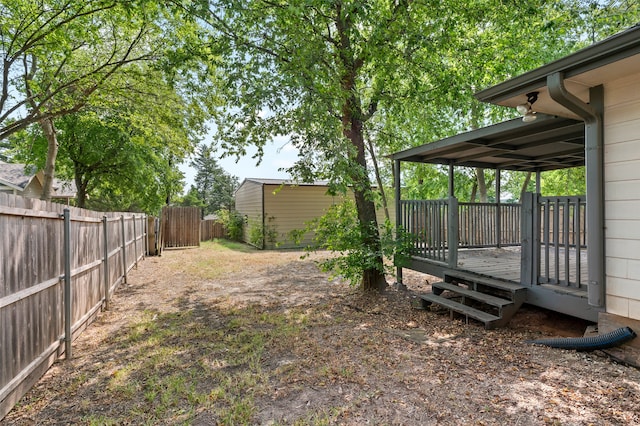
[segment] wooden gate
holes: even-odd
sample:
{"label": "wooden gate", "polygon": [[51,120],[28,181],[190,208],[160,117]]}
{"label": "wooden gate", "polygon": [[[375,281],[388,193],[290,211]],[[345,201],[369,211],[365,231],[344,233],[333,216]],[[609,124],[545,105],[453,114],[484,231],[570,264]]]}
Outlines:
{"label": "wooden gate", "polygon": [[200,231],[201,209],[197,207],[164,207],[162,210],[162,247],[167,248],[200,246]]}

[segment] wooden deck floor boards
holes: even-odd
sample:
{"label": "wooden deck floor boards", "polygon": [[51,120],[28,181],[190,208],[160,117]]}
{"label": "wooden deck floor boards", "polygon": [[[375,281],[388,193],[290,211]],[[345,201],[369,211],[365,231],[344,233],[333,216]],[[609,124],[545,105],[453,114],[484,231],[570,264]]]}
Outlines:
{"label": "wooden deck floor boards", "polygon": [[[515,282],[520,282],[520,247],[507,247],[505,248],[471,249],[459,250],[458,255],[458,269],[464,270]],[[552,256],[550,259],[549,264],[550,279],[565,280],[564,271],[564,256],[560,255],[559,276],[555,275],[555,262]],[[581,259],[580,278],[580,282],[586,285],[588,278],[587,270],[586,249],[580,252]],[[576,274],[575,260],[576,256],[575,250],[570,250],[570,281],[575,282]],[[546,270],[544,257],[542,257],[541,271],[544,273]]]}

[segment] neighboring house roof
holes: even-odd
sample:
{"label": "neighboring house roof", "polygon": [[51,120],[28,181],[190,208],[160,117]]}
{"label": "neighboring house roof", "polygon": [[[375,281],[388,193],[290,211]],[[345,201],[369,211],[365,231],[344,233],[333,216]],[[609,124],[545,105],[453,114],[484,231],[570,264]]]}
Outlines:
{"label": "neighboring house roof", "polygon": [[7,163],[0,161],[0,184],[2,184],[17,190],[23,191],[36,176],[36,170],[22,164]]}
{"label": "neighboring house roof", "polygon": [[[0,184],[16,190],[22,192],[35,180],[42,179],[42,172],[37,171],[34,167],[21,164],[11,163],[7,163],[0,161]],[[53,184],[54,198],[72,198],[76,196],[77,190],[74,182],[70,181],[66,181],[54,178]]]}
{"label": "neighboring house roof", "polygon": [[533,109],[544,113],[562,115],[568,117],[574,117],[573,113],[562,107],[549,98],[547,87],[547,76],[557,73],[561,73],[566,82],[568,91],[587,102],[589,98],[588,93],[589,88],[636,72],[640,67],[640,24],[560,59],[479,92],[474,96],[481,101],[510,107],[514,107],[523,102],[522,94],[535,91],[540,93]]}

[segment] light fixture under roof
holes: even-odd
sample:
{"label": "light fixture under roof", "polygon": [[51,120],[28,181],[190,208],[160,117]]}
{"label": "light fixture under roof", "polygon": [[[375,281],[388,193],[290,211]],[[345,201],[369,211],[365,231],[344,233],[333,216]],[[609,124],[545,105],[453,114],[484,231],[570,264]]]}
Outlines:
{"label": "light fixture under roof", "polygon": [[532,105],[537,101],[539,92],[531,92],[526,94],[527,98],[527,103],[519,104],[516,108],[519,113],[523,115],[522,122],[531,122],[537,119],[536,114],[532,109]]}

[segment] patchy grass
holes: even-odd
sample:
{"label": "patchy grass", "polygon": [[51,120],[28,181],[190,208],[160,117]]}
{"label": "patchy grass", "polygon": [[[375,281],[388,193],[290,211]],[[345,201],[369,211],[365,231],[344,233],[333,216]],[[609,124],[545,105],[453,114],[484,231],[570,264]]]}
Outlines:
{"label": "patchy grass", "polygon": [[110,338],[108,344],[119,349],[99,373],[103,384],[97,396],[95,388],[75,385],[78,391],[91,396],[94,405],[105,407],[104,413],[95,414],[89,406],[81,416],[84,422],[93,425],[126,424],[142,424],[181,423],[190,424],[201,412],[215,413],[215,424],[249,424],[257,414],[256,399],[261,399],[270,393],[269,385],[274,379],[274,375],[287,374],[286,368],[272,370],[269,366],[269,352],[280,354],[294,350],[295,343],[304,338],[305,330],[311,324],[317,326],[323,319],[302,309],[276,310],[255,306],[247,309],[226,311],[215,308],[205,311],[201,308],[177,312],[164,313],[150,310],[144,311],[140,319]]}
{"label": "patchy grass", "polygon": [[[56,363],[41,381],[3,421],[5,425],[61,424],[109,425],[131,424],[154,425],[224,425],[269,424],[274,425],[457,424],[640,424],[640,372],[593,355],[529,346],[522,341],[540,336],[540,331],[521,327],[487,331],[477,325],[451,320],[447,314],[410,309],[410,294],[391,290],[384,296],[363,296],[344,284],[329,280],[310,260],[301,261],[295,252],[261,252],[247,247],[213,241],[195,249],[166,251],[162,258],[149,258],[129,274],[129,285],[121,288],[112,300],[112,310],[106,312],[74,342],[74,359]],[[525,322],[532,325],[545,319],[530,313]]]}

